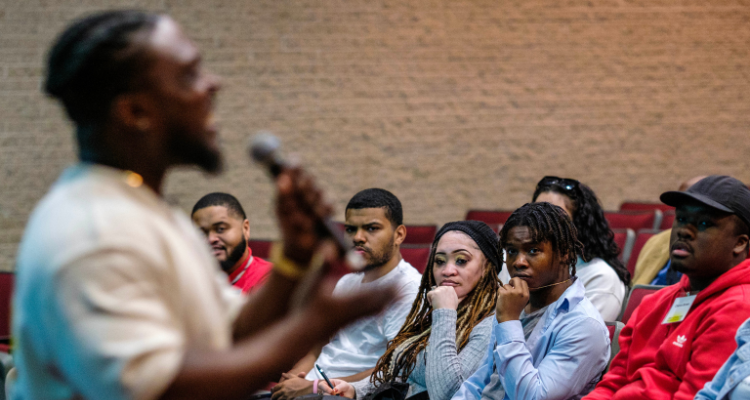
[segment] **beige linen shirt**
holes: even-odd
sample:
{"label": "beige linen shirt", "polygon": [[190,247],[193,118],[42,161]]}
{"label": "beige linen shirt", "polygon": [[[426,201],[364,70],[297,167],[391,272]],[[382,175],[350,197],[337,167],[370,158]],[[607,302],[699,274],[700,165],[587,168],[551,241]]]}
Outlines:
{"label": "beige linen shirt", "polygon": [[67,170],[36,208],[28,224],[18,255],[13,331],[16,339],[15,357],[19,373],[15,399],[154,399],[164,392],[179,371],[186,349],[225,350],[232,345],[232,323],[243,303],[240,293],[228,285],[204,239],[184,214],[170,207],[148,187],[128,185],[128,172],[91,164],[81,164]]}

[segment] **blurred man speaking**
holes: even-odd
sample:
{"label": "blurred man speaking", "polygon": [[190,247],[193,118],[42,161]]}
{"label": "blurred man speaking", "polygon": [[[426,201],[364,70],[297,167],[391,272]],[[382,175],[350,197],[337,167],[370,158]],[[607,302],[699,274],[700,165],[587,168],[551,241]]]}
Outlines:
{"label": "blurred man speaking", "polygon": [[218,172],[221,162],[212,107],[220,82],[202,68],[200,53],[170,17],[127,10],[90,15],[68,26],[50,51],[45,92],[61,101],[76,127],[80,163],[66,170],[31,215],[18,255],[13,327],[18,375],[14,399],[154,399],[159,398],[242,399],[291,366],[313,346],[356,318],[379,311],[394,292],[384,288],[332,299],[325,285],[314,290],[299,309],[290,310],[289,297],[300,288],[315,253],[324,244],[314,227],[332,211],[310,178],[297,168],[285,169],[277,179],[277,212],[283,243],[274,249],[274,270],[265,284],[247,304],[229,285],[200,234],[185,214],[170,207],[161,196],[162,182],[170,166],[195,164],[208,172]]}

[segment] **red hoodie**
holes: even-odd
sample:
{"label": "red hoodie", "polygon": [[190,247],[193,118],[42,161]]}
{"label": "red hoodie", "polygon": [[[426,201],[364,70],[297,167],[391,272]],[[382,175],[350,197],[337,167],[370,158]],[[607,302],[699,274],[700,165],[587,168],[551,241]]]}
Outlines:
{"label": "red hoodie", "polygon": [[611,363],[610,369],[596,387],[585,399],[647,399],[651,400],[668,399],[693,399],[695,395],[715,374],[737,347],[733,339],[739,326],[750,317],[750,260],[746,260],[722,275],[708,287],[699,292],[686,317],[681,323],[662,324],[676,297],[685,295],[689,288],[689,279],[684,274],[680,282],[644,298],[642,303],[634,312],[628,323],[622,330],[619,340],[620,350]]}

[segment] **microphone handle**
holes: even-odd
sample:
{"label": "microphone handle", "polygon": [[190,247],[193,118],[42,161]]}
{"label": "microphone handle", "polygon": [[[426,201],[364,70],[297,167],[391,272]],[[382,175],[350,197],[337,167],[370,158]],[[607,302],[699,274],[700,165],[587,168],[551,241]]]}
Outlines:
{"label": "microphone handle", "polygon": [[[322,219],[318,219],[315,229],[317,234],[321,237],[330,237],[335,241],[340,256],[345,256],[349,250],[354,246],[338,228],[333,221],[328,218],[324,218]],[[272,176],[276,178],[282,173],[286,166],[285,162],[275,159],[271,162],[267,162],[267,166]]]}
{"label": "microphone handle", "polygon": [[316,225],[316,231],[319,236],[324,237],[330,237],[336,242],[338,250],[340,256],[343,258],[352,247],[352,242],[346,238],[333,221],[328,218],[320,219]]}

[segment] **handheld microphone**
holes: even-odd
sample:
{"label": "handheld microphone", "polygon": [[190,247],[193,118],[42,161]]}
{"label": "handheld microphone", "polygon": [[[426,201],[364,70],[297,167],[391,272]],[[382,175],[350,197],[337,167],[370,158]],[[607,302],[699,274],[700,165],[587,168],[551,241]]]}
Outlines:
{"label": "handheld microphone", "polygon": [[[276,136],[269,132],[265,131],[259,131],[251,140],[248,147],[248,151],[251,157],[254,161],[267,167],[272,176],[275,178],[289,165],[282,156],[280,150],[281,142]],[[340,256],[344,257],[349,267],[353,270],[358,271],[363,269],[365,265],[363,258],[360,254],[352,250],[352,244],[340,231],[329,218],[322,218],[317,221],[316,230],[319,236],[332,238],[337,246]]]}

